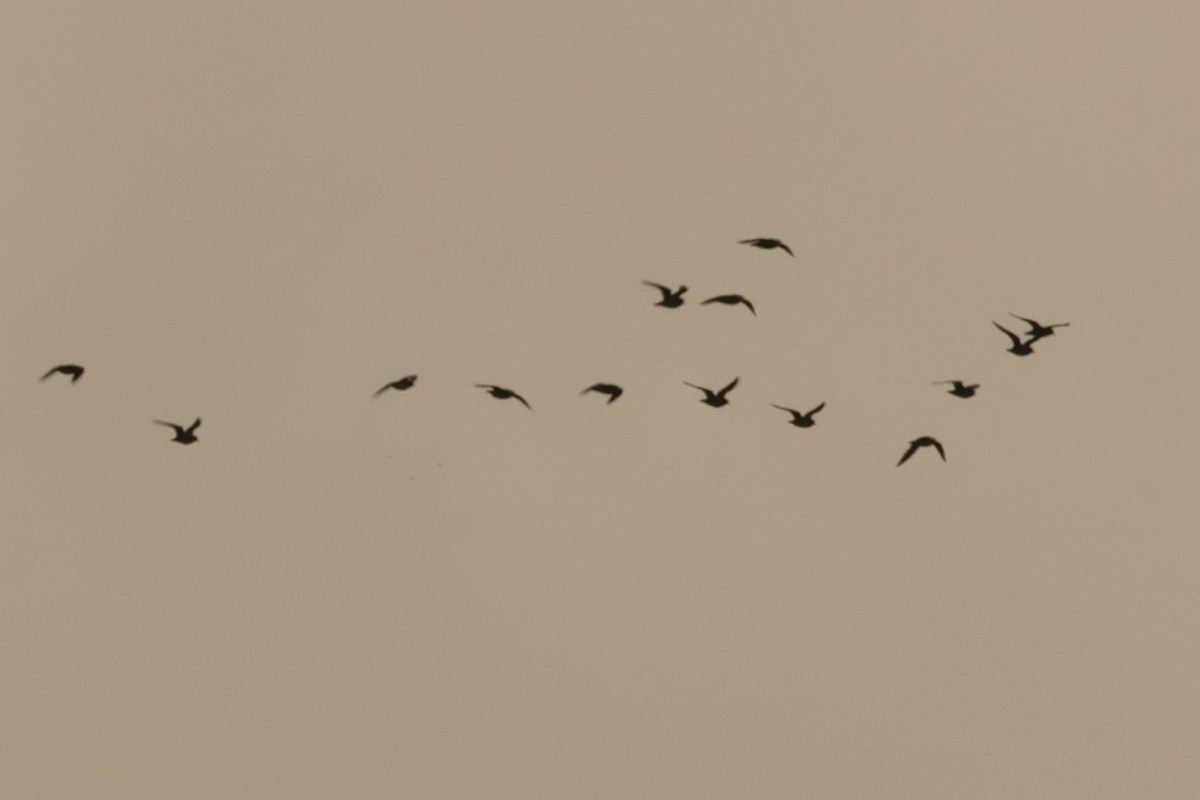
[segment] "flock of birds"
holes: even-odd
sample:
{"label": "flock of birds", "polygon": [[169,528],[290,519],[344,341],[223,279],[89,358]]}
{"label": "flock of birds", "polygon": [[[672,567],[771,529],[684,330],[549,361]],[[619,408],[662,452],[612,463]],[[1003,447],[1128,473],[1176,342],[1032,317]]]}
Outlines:
{"label": "flock of birds", "polygon": [[[1007,336],[1012,345],[1006,351],[1018,356],[1033,354],[1033,343],[1055,334],[1056,328],[1069,326],[1069,322],[1044,325],[1033,319],[1009,313],[1030,326],[1024,337],[993,321],[994,325]],[[701,402],[715,408],[730,404],[727,396],[738,384],[740,378],[736,378],[717,391],[684,381],[685,385],[703,392]],[[685,284],[674,290],[661,284],[646,280],[642,284],[658,289],[663,297],[655,305],[672,310],[684,305],[683,294],[689,290]],[[151,422],[174,429],[173,441],[186,445],[199,441],[196,432],[202,421],[197,417],[188,427],[157,419]],[[904,465],[920,448],[931,447],[946,461],[944,445],[932,436],[921,436],[911,441],[896,466]],[[816,424],[813,417],[825,407],[825,401],[805,412],[772,403],[772,407],[791,414],[790,424],[800,428],[810,428]],[[533,408],[524,397],[512,389],[498,385],[477,383],[473,386],[486,390],[494,399],[516,399],[528,409]],[[44,382],[59,373],[68,377],[73,385],[85,374],[83,366],[68,363],[52,367],[39,380]],[[934,384],[950,384],[949,394],[966,399],[974,396],[981,385],[955,380],[934,381]],[[417,383],[418,375],[410,374],[382,386],[371,396],[376,398],[390,391],[407,391]],[[608,396],[607,405],[615,402],[624,392],[621,386],[609,383],[594,383],[579,394],[594,392]],[[700,304],[722,303],[728,305],[744,305],[756,316],[753,304],[740,294],[723,294],[704,300]],[[794,257],[792,250],[780,240],[771,238],[753,238],[737,242],[764,249],[781,249]]]}

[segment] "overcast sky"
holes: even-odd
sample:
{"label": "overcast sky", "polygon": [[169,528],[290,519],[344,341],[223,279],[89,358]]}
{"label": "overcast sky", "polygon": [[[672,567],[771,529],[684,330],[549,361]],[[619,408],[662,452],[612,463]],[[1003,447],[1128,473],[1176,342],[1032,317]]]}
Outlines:
{"label": "overcast sky", "polygon": [[[952,800],[1194,798],[1200,712],[1197,366],[1200,9],[1191,2],[607,2],[104,3],[62,0],[2,10],[0,393],[0,789],[17,798],[445,798]],[[993,321],[1023,332],[1013,313],[1067,326],[1019,359]],[[684,307],[666,310],[643,280],[690,287]],[[725,408],[709,408],[684,381],[718,389],[739,376]],[[947,462],[927,448],[896,469],[909,440],[927,434],[944,443]],[[199,442],[183,447],[154,418],[187,425],[200,416]],[[803,430],[770,403],[806,410],[827,403]],[[516,389],[533,407],[489,397],[475,382]],[[737,244],[752,236],[784,239],[796,255]],[[61,362],[85,366],[81,380],[37,378]],[[747,296],[758,311],[698,301],[728,292]],[[581,390],[603,380],[626,388],[617,403]],[[982,384],[969,400],[946,394],[948,378]],[[408,392],[372,393],[408,373],[420,376]]]}

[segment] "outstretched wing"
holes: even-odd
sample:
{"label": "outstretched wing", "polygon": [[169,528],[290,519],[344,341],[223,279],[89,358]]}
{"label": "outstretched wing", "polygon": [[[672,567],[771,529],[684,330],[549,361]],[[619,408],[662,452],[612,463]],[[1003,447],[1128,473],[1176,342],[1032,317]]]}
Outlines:
{"label": "outstretched wing", "polygon": [[374,393],[371,397],[378,397],[396,384],[392,383],[388,383]]}
{"label": "outstretched wing", "polygon": [[1010,338],[1014,347],[1020,345],[1020,340],[1018,336],[997,323],[993,320],[993,324]]}
{"label": "outstretched wing", "polygon": [[931,440],[930,444],[937,450],[943,461],[946,461],[945,451],[941,443],[936,440]]}
{"label": "outstretched wing", "polygon": [[810,417],[820,411],[824,408],[826,403],[822,402],[817,406],[810,410],[806,415]]}
{"label": "outstretched wing", "polygon": [[897,464],[897,467],[904,463],[919,449],[920,445],[914,442],[912,442]]}
{"label": "outstretched wing", "polygon": [[647,280],[643,280],[642,284],[658,289],[662,294],[664,299],[670,296],[671,292],[669,288],[663,285]]}
{"label": "outstretched wing", "polygon": [[169,427],[175,430],[178,434],[182,434],[183,430],[182,426],[172,423],[156,419],[152,421],[155,422],[154,423]]}
{"label": "outstretched wing", "polygon": [[738,302],[744,304],[756,317],[756,311],[754,307],[749,300],[743,297],[738,296]]}
{"label": "outstretched wing", "polygon": [[726,393],[733,389],[739,382],[739,378],[735,377],[731,382],[717,393],[718,395],[723,397]]}
{"label": "outstretched wing", "polygon": [[196,418],[192,425],[187,428],[185,432],[188,434],[192,434],[199,427],[201,423],[201,418]]}
{"label": "outstretched wing", "polygon": [[1033,328],[1037,328],[1041,327],[1035,320],[1028,318],[1023,317],[1009,312],[1009,315],[1021,320],[1032,326]]}
{"label": "outstretched wing", "polygon": [[791,256],[794,257],[794,254],[790,247],[783,242],[779,242],[777,245]]}
{"label": "outstretched wing", "polygon": [[520,395],[512,391],[511,396],[519,400],[523,404],[530,410],[532,410],[530,404]]}

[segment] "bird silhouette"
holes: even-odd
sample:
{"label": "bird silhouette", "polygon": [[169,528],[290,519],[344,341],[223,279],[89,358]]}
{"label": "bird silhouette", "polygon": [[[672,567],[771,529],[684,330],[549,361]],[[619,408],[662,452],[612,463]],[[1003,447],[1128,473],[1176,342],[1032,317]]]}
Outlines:
{"label": "bird silhouette", "polygon": [[932,437],[927,436],[923,436],[910,441],[909,447],[899,461],[896,466],[900,466],[922,447],[931,446],[935,448],[941,457],[943,461],[946,461],[945,452],[942,444]]}
{"label": "bird silhouette", "polygon": [[1038,339],[1034,337],[1024,342],[1022,342],[1018,336],[997,323],[992,323],[1012,340],[1012,346],[1007,351],[1019,356],[1025,356],[1034,352],[1031,344]]}
{"label": "bird silhouette", "polygon": [[530,405],[522,396],[511,390],[503,387],[487,384],[473,384],[479,388],[485,388],[494,397],[500,399],[505,399],[514,398],[518,400],[529,409],[532,410]]}
{"label": "bird silhouette", "polygon": [[685,285],[681,285],[678,290],[672,291],[668,287],[643,279],[642,284],[656,288],[662,293],[662,298],[656,305],[668,308],[676,308],[684,304],[682,296],[689,288]]}
{"label": "bird silhouette", "polygon": [[737,243],[745,244],[764,249],[769,249],[780,248],[794,258],[794,254],[790,248],[780,240],[771,238],[751,238],[753,239],[741,240]]}
{"label": "bird silhouette", "polygon": [[739,377],[735,379],[718,392],[715,393],[709,389],[684,381],[685,385],[698,389],[704,392],[705,396],[700,402],[707,404],[714,407],[720,407],[726,405],[729,401],[724,396],[738,384]]}
{"label": "bird silhouette", "polygon": [[792,415],[791,424],[801,428],[806,428],[814,426],[816,421],[812,419],[813,415],[822,410],[825,406],[825,402],[823,402],[806,413],[803,413],[797,410],[773,404],[771,406],[778,409],[787,411]]}
{"label": "bird silhouette", "polygon": [[980,386],[980,384],[965,385],[962,381],[956,380],[950,381],[936,381],[933,385],[942,384],[953,384],[953,388],[946,392],[962,398],[967,398],[972,397]]}
{"label": "bird silhouette", "polygon": [[74,364],[64,364],[55,367],[46,372],[38,381],[44,382],[56,373],[61,373],[65,375],[69,375],[72,383],[76,382],[82,375],[84,371],[84,367]]}
{"label": "bird silhouette", "polygon": [[609,395],[608,404],[610,404],[619,398],[624,391],[621,387],[613,384],[601,383],[596,383],[584,390],[580,394],[585,394],[592,391]]}
{"label": "bird silhouette", "polygon": [[702,305],[710,304],[716,302],[728,305],[744,304],[750,310],[752,314],[757,315],[754,306],[746,298],[739,294],[728,294],[713,297],[700,303]]}
{"label": "bird silhouette", "polygon": [[407,390],[413,386],[417,379],[418,375],[409,375],[387,384],[374,393],[371,397],[377,397],[390,389],[401,391]]}
{"label": "bird silhouette", "polygon": [[198,440],[194,433],[201,423],[201,419],[197,418],[190,426],[185,429],[181,426],[176,424],[155,419],[155,423],[173,428],[176,433],[172,441],[178,442],[182,444],[190,444]]}
{"label": "bird silhouette", "polygon": [[1042,325],[1034,320],[1017,315],[1009,312],[1010,315],[1025,322],[1030,325],[1030,329],[1027,333],[1031,338],[1031,342],[1054,334],[1054,328],[1069,326],[1070,323],[1061,323],[1046,325]]}

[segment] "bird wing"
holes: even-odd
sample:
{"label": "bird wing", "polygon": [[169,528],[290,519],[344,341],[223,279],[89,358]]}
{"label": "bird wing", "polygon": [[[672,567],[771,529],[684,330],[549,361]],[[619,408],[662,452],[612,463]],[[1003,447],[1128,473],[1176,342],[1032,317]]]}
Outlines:
{"label": "bird wing", "polygon": [[716,296],[700,302],[701,305],[708,304],[715,302],[719,302],[723,301],[725,296]]}
{"label": "bird wing", "polygon": [[756,316],[756,312],[754,307],[751,302],[747,299],[743,297],[739,296],[739,302],[743,304]]}
{"label": "bird wing", "polygon": [[945,451],[941,443],[936,440],[931,440],[930,443],[939,453],[943,461],[946,461]]}
{"label": "bird wing", "polygon": [[741,240],[737,243],[748,244],[753,244],[751,245],[757,244],[764,240],[756,238],[752,238],[754,239]]}
{"label": "bird wing", "polygon": [[186,433],[191,434],[200,426],[201,422],[201,418],[196,418],[193,424],[186,429]]}
{"label": "bird wing", "polygon": [[371,397],[377,397],[391,388],[396,384],[393,383],[388,383],[374,393]]}
{"label": "bird wing", "polygon": [[610,397],[607,403],[610,404],[620,397],[623,393],[623,389],[621,387],[613,386],[610,395]]}
{"label": "bird wing", "polygon": [[1020,343],[1019,337],[994,321],[992,322],[996,327],[1007,335],[1011,340],[1014,346],[1018,346]]}
{"label": "bird wing", "polygon": [[806,416],[811,416],[816,413],[820,411],[824,408],[826,403],[824,401],[809,411]]}
{"label": "bird wing", "polygon": [[794,254],[788,245],[781,242],[780,241],[778,246],[786,252],[791,256],[794,257]]}
{"label": "bird wing", "polygon": [[658,289],[662,294],[664,299],[668,297],[672,294],[670,289],[663,285],[647,280],[643,280],[642,284]]}
{"label": "bird wing", "polygon": [[516,398],[530,410],[532,409],[529,403],[520,395],[512,391],[512,397]]}
{"label": "bird wing", "polygon": [[1034,320],[1017,315],[1009,311],[1009,315],[1021,320],[1027,323],[1036,328],[1041,326]]}
{"label": "bird wing", "polygon": [[732,389],[738,384],[739,378],[735,377],[735,379],[717,393],[719,396],[723,396]]}
{"label": "bird wing", "polygon": [[49,378],[54,374],[59,371],[59,367],[54,367],[45,373],[38,381],[43,382]]}
{"label": "bird wing", "polygon": [[916,442],[912,442],[897,464],[897,467],[906,462],[920,447]]}
{"label": "bird wing", "polygon": [[155,422],[154,423],[173,428],[177,433],[183,433],[183,429],[182,426],[172,423],[156,419],[152,421]]}

